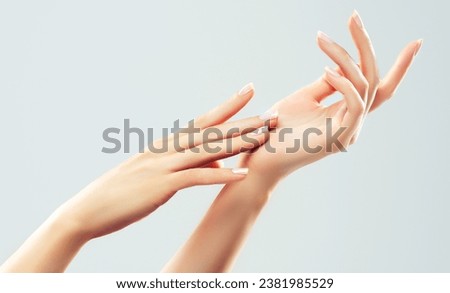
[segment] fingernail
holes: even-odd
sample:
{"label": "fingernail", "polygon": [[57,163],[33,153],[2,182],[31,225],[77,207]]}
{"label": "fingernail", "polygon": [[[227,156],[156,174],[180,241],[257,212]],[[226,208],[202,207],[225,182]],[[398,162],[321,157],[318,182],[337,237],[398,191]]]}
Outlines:
{"label": "fingernail", "polygon": [[254,88],[253,84],[254,83],[250,82],[241,89],[238,94],[241,96],[246,94],[253,90]]}
{"label": "fingernail", "polygon": [[330,75],[333,77],[340,77],[340,75],[335,70],[328,67],[325,67],[325,71]]}
{"label": "fingernail", "polygon": [[416,49],[415,48],[414,56],[416,56],[420,50],[423,42],[423,39],[419,39],[417,42]]}
{"label": "fingernail", "polygon": [[256,136],[266,132],[268,132],[268,126],[264,126],[262,127],[261,127],[252,132],[249,133],[250,136]]}
{"label": "fingernail", "polygon": [[360,29],[363,29],[364,27],[361,19],[357,11],[355,10],[354,10],[352,15],[353,19],[356,23]]}
{"label": "fingernail", "polygon": [[318,35],[317,33],[318,38],[326,42],[332,44],[330,43],[334,43],[334,42],[328,35],[321,31],[318,31]]}
{"label": "fingernail", "polygon": [[248,168],[233,168],[232,171],[234,174],[244,174],[242,175],[248,174]]}
{"label": "fingernail", "polygon": [[271,109],[267,111],[259,116],[260,119],[264,121],[270,120],[278,117],[278,111],[276,110]]}

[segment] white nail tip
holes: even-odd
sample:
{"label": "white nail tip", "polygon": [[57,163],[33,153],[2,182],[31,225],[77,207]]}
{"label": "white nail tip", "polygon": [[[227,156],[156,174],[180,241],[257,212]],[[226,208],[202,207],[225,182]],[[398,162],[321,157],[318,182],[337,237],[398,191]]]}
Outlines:
{"label": "white nail tip", "polygon": [[321,31],[318,31],[317,35],[319,39],[320,39],[326,42],[332,44],[330,43],[334,43],[334,42],[328,35]]}
{"label": "white nail tip", "polygon": [[274,110],[270,109],[272,110],[269,110],[259,116],[260,119],[264,121],[270,120],[278,117],[278,111]]}
{"label": "white nail tip", "polygon": [[355,9],[352,16],[354,20],[360,29],[363,29],[364,27],[361,19],[358,12]]}
{"label": "white nail tip", "polygon": [[248,174],[248,168],[233,168],[232,171],[232,173],[237,174],[244,174],[242,175]]}
{"label": "white nail tip", "polygon": [[414,56],[416,56],[421,48],[423,41],[423,39],[419,39],[417,42],[416,48],[414,52]]}
{"label": "white nail tip", "polygon": [[244,95],[248,93],[254,89],[253,83],[249,83],[243,87],[239,92],[238,95],[242,96],[243,95]]}

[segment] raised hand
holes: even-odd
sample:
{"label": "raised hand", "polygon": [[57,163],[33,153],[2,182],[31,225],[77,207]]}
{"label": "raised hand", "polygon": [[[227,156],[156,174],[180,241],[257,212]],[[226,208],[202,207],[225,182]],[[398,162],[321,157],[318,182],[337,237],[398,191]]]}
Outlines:
{"label": "raised hand", "polygon": [[[325,73],[320,79],[290,95],[272,106],[272,111],[278,111],[279,117],[277,129],[272,130],[269,141],[253,153],[242,155],[241,166],[247,166],[264,174],[271,174],[268,179],[272,178],[276,180],[303,166],[318,160],[330,154],[347,149],[349,145],[355,142],[365,118],[369,112],[375,109],[392,97],[407,71],[422,44],[421,40],[409,43],[402,51],[394,64],[385,78],[380,79],[373,46],[356,10],[350,18],[348,25],[351,34],[359,54],[359,64],[354,61],[347,51],[324,33],[318,33],[317,41],[320,49],[332,59],[337,65],[336,70],[326,68]],[[322,102],[336,91],[342,93],[343,99],[329,106],[324,106]]]}

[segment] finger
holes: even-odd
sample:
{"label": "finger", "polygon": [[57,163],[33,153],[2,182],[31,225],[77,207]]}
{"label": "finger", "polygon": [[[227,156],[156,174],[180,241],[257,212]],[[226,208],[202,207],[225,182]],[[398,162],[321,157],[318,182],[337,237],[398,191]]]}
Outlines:
{"label": "finger", "polygon": [[320,78],[309,85],[306,86],[299,90],[302,94],[302,96],[310,97],[311,98],[315,100],[319,103],[320,103],[335,92],[335,90],[324,78],[324,76],[321,76]]}
{"label": "finger", "polygon": [[342,121],[341,125],[346,127],[342,135],[344,141],[341,142],[345,147],[349,142],[354,133],[358,128],[364,114],[364,104],[361,99],[358,92],[350,80],[340,75],[334,70],[327,67],[326,69],[326,79],[335,89],[343,94],[345,102],[346,111],[344,115],[342,111],[338,111],[339,119],[343,120]]}
{"label": "finger", "polygon": [[254,88],[253,83],[249,83],[242,88],[239,92],[235,94],[230,98],[222,104],[195,119],[194,120],[194,126],[201,129],[223,123],[240,111],[250,100],[254,94]]}
{"label": "finger", "polygon": [[353,84],[360,94],[361,98],[365,99],[368,87],[368,83],[360,69],[358,65],[354,61],[345,49],[339,45],[323,32],[319,31],[317,39],[318,44],[322,51],[332,59],[340,68],[344,74]]}
{"label": "finger", "polygon": [[359,96],[359,94],[357,91],[355,92],[356,89],[349,79],[345,78],[346,77],[340,75],[334,70],[328,67],[325,68],[326,73],[325,77],[327,81],[332,86],[338,91],[342,93],[346,102],[347,108],[349,112],[357,114],[364,108],[364,104]]}
{"label": "finger", "polygon": [[335,117],[339,123],[341,123],[345,113],[347,110],[346,105],[346,101],[342,99],[338,101],[327,107],[329,115],[328,113],[329,118],[330,117]]}
{"label": "finger", "polygon": [[264,143],[269,138],[269,132],[267,126],[265,126],[260,128],[256,131],[239,136],[203,144],[196,147],[172,154],[168,159],[167,163],[170,169],[176,171],[188,168],[192,168],[202,166],[210,162],[229,157],[245,151],[253,149]]}
{"label": "finger", "polygon": [[265,125],[271,128],[275,127],[277,122],[278,112],[274,111],[269,111],[257,116],[253,117],[209,127],[191,135],[186,135],[179,138],[179,145],[175,139],[174,144],[175,150],[178,151],[193,147],[199,146],[201,144],[232,137],[238,136],[252,131]]}
{"label": "finger", "polygon": [[353,40],[358,51],[360,63],[361,70],[366,79],[371,86],[377,85],[379,82],[378,66],[377,65],[374,49],[371,42],[370,38],[366,30],[363,25],[362,21],[359,15],[355,9],[349,21],[349,29]]}
{"label": "finger", "polygon": [[[360,66],[362,72],[369,84],[368,94],[364,114],[366,115],[372,105],[380,82],[379,71],[373,46],[369,36],[357,11],[354,10],[348,24],[351,35],[359,54]],[[362,121],[349,143],[351,145],[358,139],[363,123]]]}
{"label": "finger", "polygon": [[414,58],[417,54],[421,48],[423,41],[422,39],[415,41],[410,43],[402,50],[394,64],[386,75],[382,80],[379,87],[375,98],[370,110],[371,112],[377,108],[383,103],[394,95],[396,90],[406,74]]}
{"label": "finger", "polygon": [[197,185],[201,185],[224,184],[241,180],[245,178],[248,172],[248,168],[235,168],[231,169],[227,168],[212,169],[206,168],[196,168],[179,171],[171,174],[172,178],[171,181],[175,185],[177,190]]}

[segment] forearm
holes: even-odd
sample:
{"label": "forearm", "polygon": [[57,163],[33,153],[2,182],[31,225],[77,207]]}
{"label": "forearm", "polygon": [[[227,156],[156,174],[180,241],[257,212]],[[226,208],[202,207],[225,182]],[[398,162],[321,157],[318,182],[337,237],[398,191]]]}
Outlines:
{"label": "forearm", "polygon": [[269,198],[271,191],[277,183],[271,179],[250,171],[245,180],[226,185],[222,190],[196,229],[188,240],[164,268],[162,272],[222,272],[230,270],[239,251],[246,239],[259,214],[267,202]]}
{"label": "forearm", "polygon": [[42,224],[24,243],[0,268],[0,272],[63,272],[82,246],[87,242],[87,238],[81,235],[79,228],[76,223],[71,223],[55,213]]}

